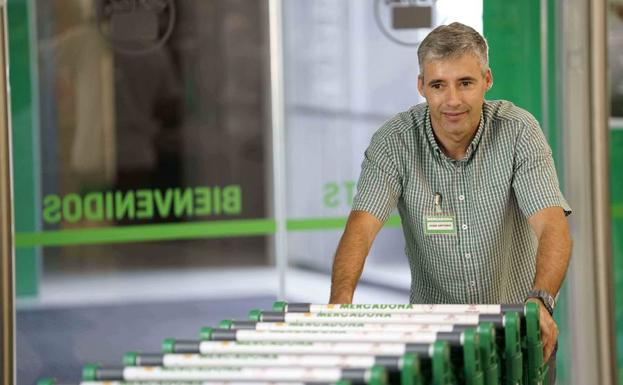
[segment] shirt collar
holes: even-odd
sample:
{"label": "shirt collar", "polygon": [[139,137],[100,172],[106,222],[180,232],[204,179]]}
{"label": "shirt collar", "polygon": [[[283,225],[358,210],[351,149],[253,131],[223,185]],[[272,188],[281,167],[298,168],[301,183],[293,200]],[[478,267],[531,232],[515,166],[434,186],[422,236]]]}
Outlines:
{"label": "shirt collar", "polygon": [[[466,161],[470,160],[479,143],[484,130],[486,116],[485,111],[488,107],[485,101],[482,106],[481,113],[479,124],[477,131],[468,148],[466,152],[465,157],[462,161]],[[435,138],[432,127],[429,108],[427,105],[426,110],[426,117],[425,124],[426,134],[429,144],[435,153],[439,155],[447,158],[447,156],[441,149]]]}

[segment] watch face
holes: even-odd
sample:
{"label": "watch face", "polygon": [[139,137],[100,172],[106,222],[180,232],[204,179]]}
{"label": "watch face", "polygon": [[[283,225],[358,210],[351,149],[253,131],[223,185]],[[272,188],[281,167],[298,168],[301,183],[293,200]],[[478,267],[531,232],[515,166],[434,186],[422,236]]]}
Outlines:
{"label": "watch face", "polygon": [[543,302],[547,309],[550,314],[553,313],[554,307],[554,301],[553,297],[548,294],[547,292],[541,291],[539,294],[539,296]]}
{"label": "watch face", "polygon": [[549,293],[543,292],[541,294],[541,298],[545,299],[544,300],[548,305],[553,307],[554,304],[553,297],[548,294]]}
{"label": "watch face", "polygon": [[554,306],[554,302],[552,298],[550,298],[552,297],[548,298],[548,302],[549,306],[553,308]]}

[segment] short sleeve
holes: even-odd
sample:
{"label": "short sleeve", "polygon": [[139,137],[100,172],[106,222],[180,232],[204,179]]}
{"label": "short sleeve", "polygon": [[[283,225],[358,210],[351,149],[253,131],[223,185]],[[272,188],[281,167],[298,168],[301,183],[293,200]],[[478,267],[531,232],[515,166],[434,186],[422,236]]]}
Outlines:
{"label": "short sleeve", "polygon": [[536,120],[532,118],[529,124],[526,124],[521,133],[517,143],[515,156],[514,171],[512,186],[521,211],[527,219],[542,209],[550,207],[561,207],[567,216],[571,214],[571,208],[562,194],[559,185],[551,150]]}
{"label": "short sleeve", "polygon": [[363,211],[370,213],[382,222],[386,221],[391,213],[396,207],[402,192],[401,180],[395,160],[388,148],[386,141],[387,136],[381,136],[378,131],[373,137],[369,146],[365,152],[360,175],[357,186],[357,192],[354,199],[352,210]]}

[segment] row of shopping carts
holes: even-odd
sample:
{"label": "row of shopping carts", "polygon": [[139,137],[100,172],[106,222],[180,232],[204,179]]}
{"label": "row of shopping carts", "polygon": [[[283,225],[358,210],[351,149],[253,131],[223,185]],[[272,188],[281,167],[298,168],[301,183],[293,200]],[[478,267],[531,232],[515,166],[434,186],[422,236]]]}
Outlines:
{"label": "row of shopping carts", "polygon": [[[426,305],[404,304],[313,304],[280,302],[275,303],[272,310],[251,310],[247,320],[223,320],[218,326],[202,328],[197,340],[164,339],[161,353],[128,352],[123,358],[123,365],[116,367],[88,364],[83,368],[81,385],[165,384],[220,385],[296,385],[302,384],[368,385],[448,385],[455,384],[478,385],[546,385],[548,367],[543,360],[543,347],[540,337],[538,304],[532,302],[514,305]],[[37,385],[61,385],[65,383],[52,379],[41,379]]]}

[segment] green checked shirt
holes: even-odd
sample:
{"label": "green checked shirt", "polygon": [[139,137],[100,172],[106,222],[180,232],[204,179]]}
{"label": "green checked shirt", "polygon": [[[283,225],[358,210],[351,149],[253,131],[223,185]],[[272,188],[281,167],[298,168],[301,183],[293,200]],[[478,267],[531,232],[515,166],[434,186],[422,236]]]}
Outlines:
{"label": "green checked shirt", "polygon": [[[531,287],[535,275],[537,240],[526,219],[544,208],[558,206],[570,214],[570,208],[560,191],[550,149],[535,117],[507,101],[485,101],[477,132],[463,160],[453,160],[443,153],[435,140],[426,103],[418,105],[393,117],[375,133],[365,154],[352,210],[368,211],[384,223],[396,207],[401,217],[412,278],[410,303],[522,303]],[[453,217],[455,230],[448,234],[426,234],[426,223],[433,215]],[[441,196],[441,205],[435,205],[435,193]]]}

